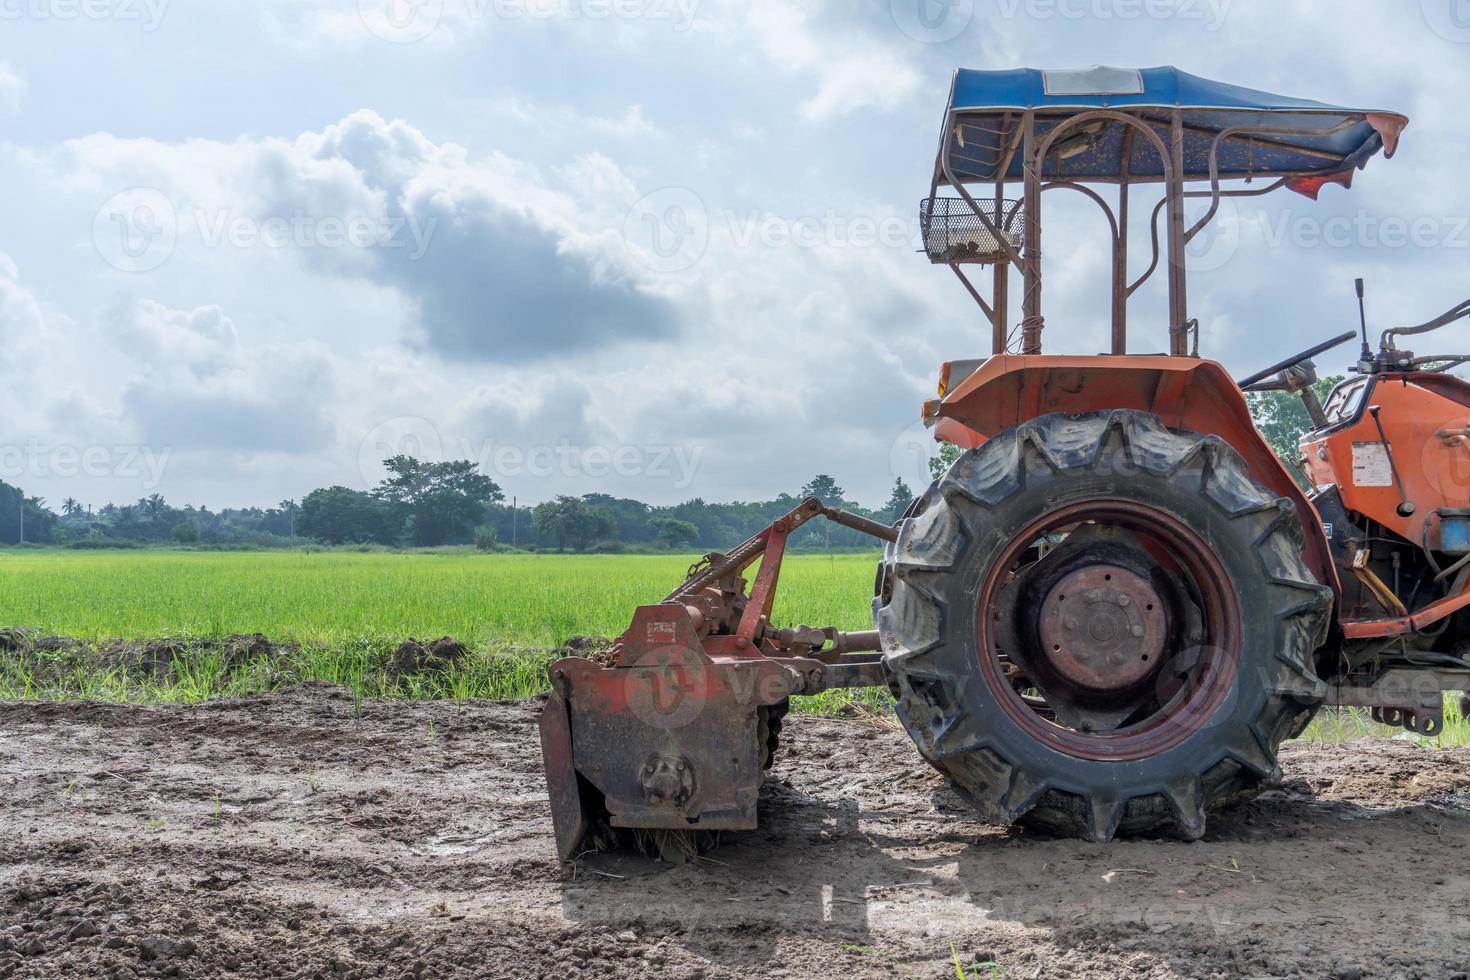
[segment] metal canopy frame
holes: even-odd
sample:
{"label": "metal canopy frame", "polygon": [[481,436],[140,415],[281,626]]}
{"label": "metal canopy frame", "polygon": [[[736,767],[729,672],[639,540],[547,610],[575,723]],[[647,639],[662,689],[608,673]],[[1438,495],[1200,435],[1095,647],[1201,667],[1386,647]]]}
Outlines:
{"label": "metal canopy frame", "polygon": [[[1041,354],[1045,321],[1042,310],[1042,193],[1063,188],[1081,193],[1098,205],[1108,220],[1112,237],[1111,354],[1127,354],[1127,301],[1156,273],[1163,255],[1168,255],[1169,355],[1190,357],[1189,340],[1194,325],[1188,314],[1187,245],[1217,217],[1222,198],[1263,196],[1301,177],[1321,177],[1325,168],[1281,175],[1266,188],[1223,190],[1218,160],[1220,149],[1229,140],[1244,140],[1250,145],[1265,145],[1277,138],[1330,136],[1361,123],[1363,115],[1345,110],[1343,121],[1331,130],[1242,125],[1217,132],[1185,125],[1183,107],[1167,110],[1167,119],[1160,119],[1157,107],[1142,107],[1131,111],[1122,108],[1004,111],[999,130],[985,130],[998,138],[994,185],[995,214],[1004,213],[1007,176],[1017,153],[1022,154],[1024,237],[1022,248],[1016,249],[956,173],[951,159],[952,135],[965,117],[984,113],[986,109],[950,109],[946,114],[938,164],[930,189],[931,201],[945,185],[961,197],[999,246],[989,303],[956,261],[948,264],[992,325],[992,354],[1005,354],[1010,346],[1009,282],[1011,265],[1020,266],[1023,278],[1021,354]],[[1124,125],[1121,174],[1115,179],[1044,177],[1046,160],[1060,136],[1098,122]],[[1129,171],[1134,141],[1141,133],[1162,159],[1164,194],[1150,216],[1153,257],[1148,269],[1134,281],[1129,281],[1130,188],[1135,184],[1160,182],[1155,176],[1134,179]],[[1210,190],[1186,191],[1184,144],[1185,132],[1213,134],[1209,155]],[[1184,206],[1188,198],[1210,198],[1210,207],[1195,224],[1186,229]],[[1293,151],[1352,169],[1347,155],[1292,146]],[[1119,198],[1116,212],[1091,184],[1119,184]],[[1167,210],[1167,247],[1161,254],[1158,218]],[[1056,123],[1038,138],[1038,121]]]}

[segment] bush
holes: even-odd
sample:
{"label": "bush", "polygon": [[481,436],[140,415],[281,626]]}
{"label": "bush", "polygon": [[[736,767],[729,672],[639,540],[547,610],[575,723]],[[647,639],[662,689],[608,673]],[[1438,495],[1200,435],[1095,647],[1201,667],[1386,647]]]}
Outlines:
{"label": "bush", "polygon": [[477,550],[484,552],[490,552],[495,550],[497,542],[497,529],[492,525],[482,525],[474,530],[474,545]]}
{"label": "bush", "polygon": [[192,521],[183,521],[174,526],[171,533],[175,541],[184,545],[197,543],[200,538],[199,528]]}
{"label": "bush", "polygon": [[121,538],[90,537],[69,542],[65,545],[68,549],[79,550],[125,550],[138,549],[144,547],[144,543],[133,539]]}

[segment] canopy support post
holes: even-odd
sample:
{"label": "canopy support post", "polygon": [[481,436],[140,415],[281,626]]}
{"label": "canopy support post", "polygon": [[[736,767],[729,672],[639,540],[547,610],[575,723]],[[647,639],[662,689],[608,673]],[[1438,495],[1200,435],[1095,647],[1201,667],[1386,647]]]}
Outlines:
{"label": "canopy support post", "polygon": [[1041,187],[1044,160],[1038,156],[1034,111],[1026,111],[1022,119],[1023,140],[1025,237],[1023,260],[1023,333],[1022,354],[1041,354],[1041,333],[1044,322],[1041,313],[1042,270],[1041,265]]}
{"label": "canopy support post", "polygon": [[1130,126],[1124,132],[1121,151],[1118,221],[1113,254],[1112,321],[1111,354],[1122,355],[1127,353],[1127,329],[1129,226],[1130,194],[1129,182],[1134,131]]}
{"label": "canopy support post", "polygon": [[1188,354],[1188,321],[1185,221],[1184,155],[1183,146],[1184,140],[1183,111],[1177,108],[1172,114],[1171,131],[1171,167],[1167,178],[1169,263],[1170,356],[1182,357]]}
{"label": "canopy support post", "polygon": [[[1005,354],[1008,340],[1009,302],[1009,276],[1010,262],[1008,258],[1002,257],[995,263],[992,299],[992,353],[996,355]],[[1005,201],[1004,192],[1005,186],[1003,174],[999,174],[996,182],[995,193],[996,213],[998,217],[1004,213]]]}

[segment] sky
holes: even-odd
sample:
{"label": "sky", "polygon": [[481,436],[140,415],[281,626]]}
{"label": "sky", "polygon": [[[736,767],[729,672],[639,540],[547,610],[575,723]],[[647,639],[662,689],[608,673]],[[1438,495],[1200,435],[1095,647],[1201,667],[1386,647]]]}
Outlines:
{"label": "sky", "polygon": [[[1174,64],[1195,74],[1293,96],[1407,113],[1412,120],[1396,158],[1373,160],[1351,191],[1329,186],[1317,203],[1287,192],[1226,206],[1213,231],[1192,245],[1191,314],[1202,321],[1202,351],[1241,375],[1357,325],[1353,277],[1366,277],[1374,327],[1423,321],[1466,298],[1470,193],[1460,175],[1470,144],[1462,106],[1470,87],[1470,0],[389,0],[0,0],[0,365],[8,395],[0,421],[0,478],[57,504],[67,496],[95,506],[162,492],[172,503],[264,507],[326,485],[372,487],[388,454],[474,460],[521,503],[592,491],[652,501],[768,499],[824,471],[867,506],[882,504],[896,476],[918,485],[930,442],[917,418],[944,361],[988,354],[989,327],[953,276],[918,255],[917,206],[927,189],[953,69]],[[1108,262],[1104,219],[1083,198],[1046,200],[1046,341],[1049,352],[1093,353],[1106,348]],[[1165,348],[1163,277],[1131,303],[1132,350]]]}

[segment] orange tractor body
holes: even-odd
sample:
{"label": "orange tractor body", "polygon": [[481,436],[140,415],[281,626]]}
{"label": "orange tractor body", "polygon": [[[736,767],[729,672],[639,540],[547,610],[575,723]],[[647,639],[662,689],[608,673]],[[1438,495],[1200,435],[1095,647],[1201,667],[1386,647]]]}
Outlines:
{"label": "orange tractor body", "polygon": [[[1243,456],[1257,479],[1299,506],[1309,529],[1315,513],[1304,492],[1258,432],[1241,389],[1219,363],[1197,357],[1115,356],[998,355],[991,358],[939,399],[924,405],[925,421],[933,423],[936,438],[966,449],[976,449],[991,437],[1026,420],[1051,413],[1077,414],[1127,409],[1150,413],[1171,427],[1217,435]],[[1312,566],[1324,583],[1335,584],[1336,576],[1325,539],[1309,533],[1307,541]]]}
{"label": "orange tractor body", "polygon": [[[1203,836],[1209,811],[1278,780],[1277,750],[1325,706],[1365,708],[1379,721],[1431,737],[1444,726],[1444,692],[1470,689],[1470,385],[1448,373],[1470,355],[1413,355],[1397,343],[1470,318],[1470,301],[1427,323],[1384,331],[1374,352],[1358,280],[1360,326],[1239,381],[1199,353],[1200,324],[1189,315],[1186,248],[1229,199],[1346,186],[1377,155],[1392,156],[1408,118],[1393,112],[1347,108],[1225,85],[1172,69],[956,72],[921,221],[926,257],[954,273],[989,321],[990,356],[947,363],[923,419],[960,454],[891,528],[812,499],[727,554],[708,554],[664,601],[643,607],[601,661],[559,660],[540,726],[559,850],[564,859],[629,833],[675,860],[697,848],[703,832],[754,828],[761,780],[775,758],[790,698],[838,688],[885,686],[918,750],[986,820],[1024,823],[1102,841],[1130,832]],[[1112,233],[1111,350],[1087,357],[1043,354],[1042,200],[1057,189],[1082,195],[1102,208]],[[867,533],[883,547],[872,600],[873,630],[849,633],[773,623],[773,600],[789,533],[819,515]],[[1168,278],[1167,353],[1130,349],[1128,301],[1159,270]],[[1299,394],[1307,433],[1280,459],[1251,419],[1251,394]],[[1151,185],[1163,190],[1149,217],[1153,261],[1135,278],[1128,255],[1134,190]],[[1320,402],[1312,359],[1360,335],[1354,374]],[[1020,272],[1021,320],[1011,319],[1012,272]],[[992,270],[988,297],[974,279],[976,268]],[[1192,220],[1186,201],[1206,204]]]}
{"label": "orange tractor body", "polygon": [[[1437,550],[1463,550],[1467,539],[1458,521],[1470,498],[1470,385],[1460,378],[1439,373],[1412,372],[1393,377],[1368,376],[1343,383],[1325,405],[1329,425],[1301,443],[1305,470],[1314,485],[1341,487],[1344,506],[1410,541],[1421,542]],[[1391,453],[1394,446],[1403,447],[1398,455]]]}

